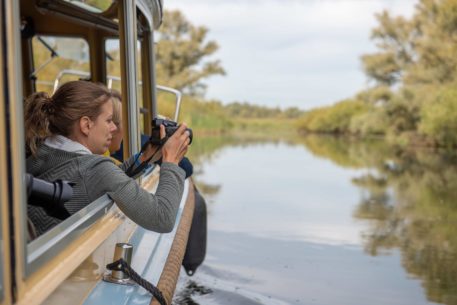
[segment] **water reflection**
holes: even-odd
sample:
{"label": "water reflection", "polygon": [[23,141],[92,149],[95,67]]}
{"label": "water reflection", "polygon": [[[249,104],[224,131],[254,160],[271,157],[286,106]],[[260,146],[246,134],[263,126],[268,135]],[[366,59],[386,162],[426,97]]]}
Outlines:
{"label": "water reflection", "polygon": [[248,147],[252,145],[266,143],[281,143],[282,139],[270,139],[251,137],[240,137],[228,134],[223,136],[208,136],[202,137],[197,134],[193,141],[192,146],[187,156],[191,159],[194,166],[194,177],[196,177],[195,181],[199,189],[204,194],[208,202],[212,203],[219,192],[222,184],[215,184],[211,182],[200,179],[198,179],[204,175],[203,169],[201,165],[211,163],[211,161],[217,158],[224,148],[244,147]]}
{"label": "water reflection", "polygon": [[365,250],[371,255],[376,255],[381,252],[393,249],[400,249],[402,257],[402,264],[408,273],[421,279],[429,300],[445,304],[457,304],[457,156],[456,152],[421,149],[402,149],[391,147],[380,141],[364,142],[353,142],[348,146],[346,139],[313,137],[305,139],[304,143],[309,150],[316,154],[329,159],[341,166],[370,169],[365,173],[354,178],[353,183],[365,191],[353,214],[355,218],[367,220],[371,227],[363,233]]}
{"label": "water reflection", "polygon": [[[196,169],[194,178],[205,197],[210,197],[210,256],[194,283],[182,279],[182,298],[196,303],[182,301],[177,304],[225,304],[224,298],[233,299],[240,289],[226,289],[231,281],[242,287],[249,287],[265,296],[271,288],[267,279],[285,275],[283,290],[291,295],[276,295],[276,299],[301,304],[431,304],[431,302],[451,305],[457,302],[457,153],[422,149],[405,149],[389,146],[383,141],[361,141],[330,137],[311,136],[307,138],[272,141],[223,137],[210,138],[194,142],[190,154]],[[413,278],[419,280],[428,303],[424,303],[422,295],[411,282],[403,279],[397,263]],[[213,285],[228,269],[241,275],[243,279],[219,280],[223,286]],[[253,276],[246,269],[262,276],[264,289],[259,288],[260,283],[245,280]],[[271,249],[291,249],[294,257]],[[209,289],[208,295],[199,295],[195,288]],[[267,254],[265,260],[248,254],[257,250],[261,256]],[[292,289],[299,282],[307,283],[306,288]],[[357,250],[358,244],[362,245],[363,253]],[[219,266],[223,271],[212,274]],[[372,277],[377,274],[384,282]]]}

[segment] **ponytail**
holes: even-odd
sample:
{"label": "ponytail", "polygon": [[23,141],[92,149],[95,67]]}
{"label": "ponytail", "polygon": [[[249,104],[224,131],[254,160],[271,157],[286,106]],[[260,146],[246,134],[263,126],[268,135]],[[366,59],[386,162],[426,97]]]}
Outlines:
{"label": "ponytail", "polygon": [[49,128],[50,116],[54,116],[55,109],[52,98],[45,92],[38,92],[33,94],[26,100],[25,109],[25,128],[26,148],[27,154],[35,154],[39,145],[43,142],[45,138],[51,135]]}

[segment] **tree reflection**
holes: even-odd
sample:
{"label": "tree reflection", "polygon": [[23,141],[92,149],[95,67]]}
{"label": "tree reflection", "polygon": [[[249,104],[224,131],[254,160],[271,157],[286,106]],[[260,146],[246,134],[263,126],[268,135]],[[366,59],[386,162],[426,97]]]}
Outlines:
{"label": "tree reflection", "polygon": [[450,305],[457,304],[457,153],[448,151],[430,150],[420,148],[408,149],[392,146],[381,140],[362,141],[353,139],[314,135],[300,138],[271,140],[265,138],[233,137],[206,137],[199,142],[198,137],[190,151],[190,157],[195,167],[195,177],[197,184],[209,201],[217,195],[222,186],[200,181],[202,164],[209,162],[227,147],[241,147],[249,145],[275,142],[288,143],[292,145],[303,145],[315,156],[330,160],[339,166],[358,170],[362,173],[352,179],[352,183],[361,189],[361,198],[353,213],[354,218],[368,222],[368,228],[362,233],[365,251],[371,255],[378,255],[397,249],[402,253],[402,265],[409,274],[420,279],[429,301]]}
{"label": "tree reflection", "polygon": [[266,143],[278,143],[283,141],[279,138],[275,140],[267,137],[261,137],[245,135],[240,136],[232,135],[202,136],[197,134],[194,139],[187,155],[194,166],[194,171],[193,178],[198,188],[210,204],[215,202],[215,199],[223,185],[215,184],[201,180],[201,176],[203,175],[203,164],[209,164],[214,159],[226,148],[231,147],[246,147],[252,145]]}
{"label": "tree reflection", "polygon": [[303,144],[314,154],[331,160],[340,166],[360,169],[365,172],[351,181],[362,190],[361,200],[353,214],[355,218],[367,221],[370,227],[363,233],[365,249],[372,256],[394,249],[400,249],[402,256],[402,264],[409,274],[421,279],[427,296],[430,301],[446,304],[457,304],[457,156],[456,152],[420,149],[405,149],[389,146],[383,141],[350,141],[340,138],[315,136],[303,139]]}

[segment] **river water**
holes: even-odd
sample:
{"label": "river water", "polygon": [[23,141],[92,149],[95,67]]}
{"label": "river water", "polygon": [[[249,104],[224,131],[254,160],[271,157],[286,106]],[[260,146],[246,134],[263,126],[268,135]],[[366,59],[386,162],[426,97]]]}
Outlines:
{"label": "river water", "polygon": [[380,141],[363,142],[329,137],[307,137],[290,142],[265,140],[205,139],[193,144],[191,157],[195,167],[194,179],[208,203],[208,247],[205,261],[192,278],[181,272],[174,304],[283,304],[388,305],[457,304],[457,155],[450,153],[417,149],[401,150]]}

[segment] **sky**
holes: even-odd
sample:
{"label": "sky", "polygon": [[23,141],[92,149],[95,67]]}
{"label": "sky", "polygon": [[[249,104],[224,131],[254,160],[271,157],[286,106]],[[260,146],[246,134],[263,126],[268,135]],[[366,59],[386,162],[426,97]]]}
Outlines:
{"label": "sky", "polygon": [[204,81],[208,86],[205,98],[221,100],[224,104],[236,101],[281,108],[296,107],[305,110],[332,104],[343,99],[354,96],[357,92],[369,86],[368,80],[362,70],[360,55],[376,51],[375,43],[370,40],[371,29],[377,24],[374,14],[386,9],[396,15],[411,16],[418,0],[218,0],[166,0],[164,4],[166,9],[180,9],[192,24],[209,27],[208,40],[215,40],[221,48],[211,57],[222,61],[222,65],[227,72],[227,76],[214,76]]}

